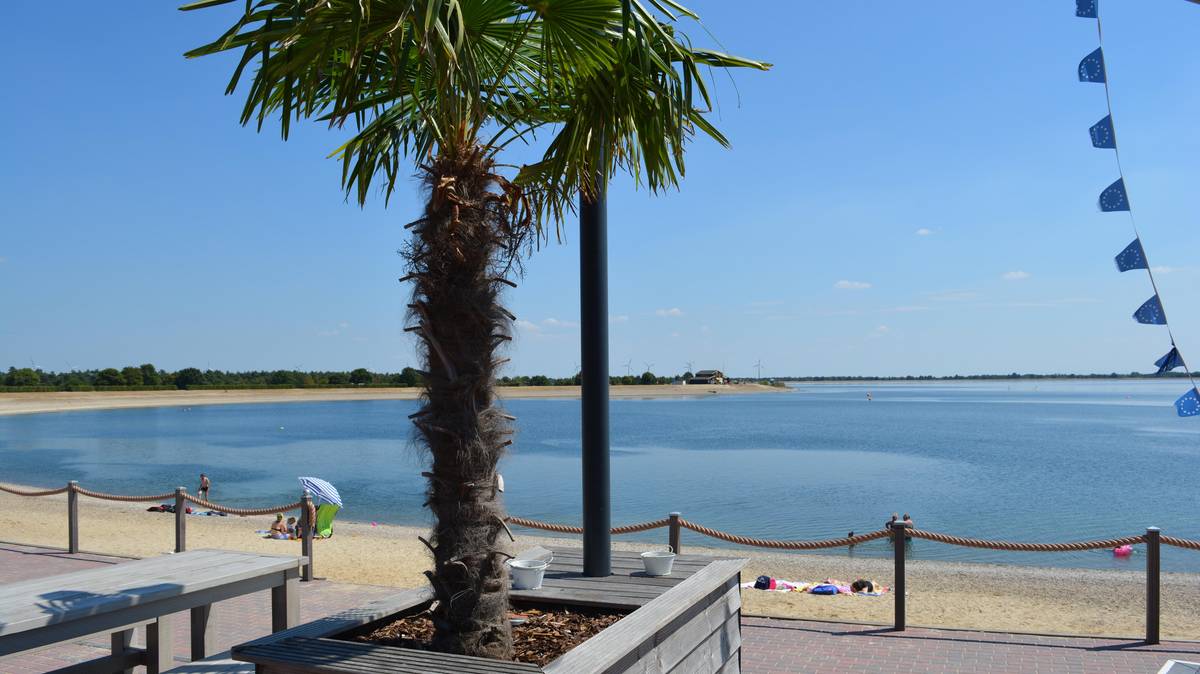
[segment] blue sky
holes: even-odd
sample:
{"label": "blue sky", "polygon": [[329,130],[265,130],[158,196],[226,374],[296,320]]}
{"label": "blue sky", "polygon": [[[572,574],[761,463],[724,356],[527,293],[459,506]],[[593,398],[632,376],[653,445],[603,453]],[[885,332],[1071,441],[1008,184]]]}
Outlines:
{"label": "blue sky", "polygon": [[[735,144],[728,152],[705,140],[692,145],[683,190],[654,198],[620,179],[610,192],[611,369],[681,372],[687,362],[748,376],[759,358],[766,374],[891,375],[932,373],[1145,371],[1169,347],[1164,329],[1135,324],[1129,316],[1152,293],[1143,272],[1117,273],[1111,260],[1132,238],[1128,217],[1097,212],[1095,197],[1117,176],[1112,154],[1091,148],[1086,129],[1104,115],[1103,87],[1076,82],[1075,64],[1096,46],[1094,22],[1074,18],[1070,0],[1004,2],[704,2],[691,3],[727,50],[775,63],[773,71],[715,78],[721,108],[714,118]],[[346,135],[308,123],[285,144],[273,129],[259,134],[235,123],[242,98],[222,96],[232,62],[219,58],[185,61],[182,52],[218,34],[234,10],[182,14],[170,3],[77,3],[66,22],[58,5],[4,2],[0,18],[26,29],[9,34],[8,104],[0,110],[0,364],[61,370],[152,362],[164,367],[347,369],[360,366],[390,371],[415,363],[412,343],[403,336],[402,226],[418,213],[419,197],[411,181],[384,211],[381,199],[362,210],[342,198],[337,163],[325,157]],[[1182,349],[1200,368],[1200,229],[1196,225],[1199,176],[1200,8],[1182,0],[1104,0],[1101,7],[1117,128],[1136,215]],[[578,360],[577,225],[567,222],[565,244],[552,243],[529,259],[526,276],[507,299],[519,319],[509,373],[569,374]]]}

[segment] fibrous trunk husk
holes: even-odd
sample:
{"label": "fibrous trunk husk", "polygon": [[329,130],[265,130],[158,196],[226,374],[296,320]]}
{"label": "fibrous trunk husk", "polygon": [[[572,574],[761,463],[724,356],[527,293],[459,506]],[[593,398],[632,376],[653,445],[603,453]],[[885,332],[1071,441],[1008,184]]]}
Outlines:
{"label": "fibrous trunk husk", "polygon": [[413,289],[409,315],[425,365],[423,409],[412,418],[420,439],[431,453],[427,502],[436,520],[429,542],[435,565],[428,573],[436,598],[432,616],[436,630],[433,645],[439,651],[500,659],[511,659],[513,648],[509,623],[507,571],[500,554],[505,514],[495,472],[511,431],[508,418],[494,403],[496,348],[510,332],[511,316],[500,304],[500,291],[517,258],[530,225],[527,206],[519,190],[495,172],[490,158],[477,147],[443,150],[423,171],[428,200],[424,216],[412,224],[413,240],[406,252]]}

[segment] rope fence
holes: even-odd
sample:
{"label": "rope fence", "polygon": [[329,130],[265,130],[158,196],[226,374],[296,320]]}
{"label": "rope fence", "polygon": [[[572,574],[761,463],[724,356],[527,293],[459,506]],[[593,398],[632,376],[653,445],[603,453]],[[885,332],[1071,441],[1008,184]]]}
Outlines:
{"label": "rope fence", "polygon": [[[1146,545],[1146,644],[1159,643],[1160,603],[1160,546],[1166,545],[1200,552],[1200,541],[1162,535],[1159,529],[1150,526],[1144,534],[1117,538],[1059,543],[1033,543],[973,538],[915,529],[902,522],[892,523],[888,528],[848,537],[818,540],[786,540],[755,538],[718,530],[684,519],[680,513],[673,512],[666,518],[610,528],[612,535],[632,534],[668,527],[668,544],[674,552],[681,553],[681,531],[686,529],[698,534],[735,545],[780,550],[821,550],[852,546],[891,537],[895,570],[893,594],[895,603],[895,630],[905,629],[905,542],[917,538],[954,546],[1013,552],[1069,552],[1112,549],[1135,545]],[[0,485],[0,491],[24,497],[43,497],[66,493],[68,497],[68,552],[78,553],[78,499],[80,495],[96,499],[123,502],[159,502],[173,499],[175,503],[176,552],[186,551],[186,516],[188,503],[214,511],[237,516],[258,516],[300,510],[303,533],[302,553],[308,558],[302,577],[305,581],[313,579],[312,515],[312,495],[306,491],[298,502],[266,508],[235,508],[190,495],[182,486],[172,492],[154,495],[121,495],[90,491],[73,481],[60,489],[30,490]],[[511,516],[504,518],[507,524],[561,534],[582,535],[583,527]]]}
{"label": "rope fence", "polygon": [[241,517],[254,516],[263,516],[299,510],[301,531],[302,555],[308,559],[302,570],[301,580],[310,582],[313,578],[313,528],[315,523],[312,519],[313,507],[311,494],[306,490],[299,501],[283,505],[263,508],[237,508],[216,503],[188,494],[185,488],[179,487],[172,492],[150,495],[123,495],[92,491],[81,486],[75,481],[70,481],[65,487],[45,490],[33,490],[21,489],[0,484],[0,491],[24,497],[41,497],[67,494],[68,512],[68,539],[67,552],[74,554],[80,552],[79,541],[79,496],[114,502],[137,503],[173,501],[175,518],[175,553],[181,553],[187,550],[186,517],[189,510],[188,503],[213,511]]}

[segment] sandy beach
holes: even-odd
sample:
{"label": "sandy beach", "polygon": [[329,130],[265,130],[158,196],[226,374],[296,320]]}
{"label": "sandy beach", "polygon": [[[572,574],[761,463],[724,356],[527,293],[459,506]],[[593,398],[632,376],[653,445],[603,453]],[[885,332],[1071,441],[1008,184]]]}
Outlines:
{"label": "sandy beach", "polygon": [[[1144,576],[1138,571],[1106,571],[915,561],[908,566],[908,623],[918,625],[1045,633],[1138,637],[1144,628]],[[344,582],[410,587],[425,583],[421,573],[428,565],[427,552],[416,539],[423,529],[338,521],[334,538],[316,542],[316,575]],[[165,554],[173,549],[173,515],[145,512],[146,504],[126,504],[80,498],[80,545],[85,551],[141,557]],[[772,553],[748,549],[704,549],[690,545],[684,552],[749,557],[744,580],[764,574],[791,580],[855,579],[861,577],[889,584],[892,579],[890,560]],[[893,611],[892,597],[822,596],[749,590],[742,591],[747,614],[832,620],[889,623]],[[66,495],[32,498],[0,493],[0,539],[10,542],[65,548],[66,530]],[[299,554],[299,542],[263,540],[254,531],[268,527],[270,517],[245,518],[191,516],[188,521],[189,549],[216,548]],[[1200,639],[1200,574],[1163,574],[1163,637]],[[517,548],[534,544],[579,546],[578,539],[533,537],[518,528]],[[617,548],[648,549],[647,545],[622,543],[618,537]]]}
{"label": "sandy beach", "polygon": [[[147,391],[0,393],[0,416],[16,414],[170,406],[371,400],[409,400],[418,398],[420,390],[416,388],[338,388],[334,389],[258,389]],[[623,385],[610,387],[610,398],[643,399],[786,392],[786,389],[757,384],[679,386],[671,385]],[[542,387],[497,387],[500,399],[526,399],[547,398],[570,399],[580,397],[580,388],[576,386],[546,386]]]}

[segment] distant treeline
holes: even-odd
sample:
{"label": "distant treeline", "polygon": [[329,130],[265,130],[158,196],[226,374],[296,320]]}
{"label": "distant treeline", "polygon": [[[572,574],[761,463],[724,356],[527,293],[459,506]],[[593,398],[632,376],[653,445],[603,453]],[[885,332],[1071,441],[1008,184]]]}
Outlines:
{"label": "distant treeline", "polygon": [[[138,366],[66,372],[50,372],[39,369],[10,367],[0,379],[0,392],[147,390],[280,389],[297,388],[384,387],[416,387],[422,384],[421,372],[408,366],[397,373],[377,373],[362,367],[349,371],[305,371],[287,370],[234,372],[186,368],[173,372],[160,369],[150,363]],[[497,381],[501,386],[561,386],[580,385],[580,375],[566,378],[554,378],[543,375],[503,377]],[[691,377],[691,372],[675,377],[664,377],[647,372],[637,376],[610,377],[612,385],[670,384],[677,379]]]}
{"label": "distant treeline", "polygon": [[[1186,372],[1173,372],[1160,374],[1132,372],[1124,374],[1115,372],[1106,374],[1099,373],[1087,374],[1024,374],[1015,372],[1008,374],[954,375],[950,376],[914,375],[889,377],[857,376],[805,376],[775,377],[775,381],[806,382],[852,381],[958,381],[1027,379],[1031,380],[1052,379],[1120,379],[1158,377],[1185,378],[1189,376]],[[1191,375],[1200,378],[1200,370]]]}

